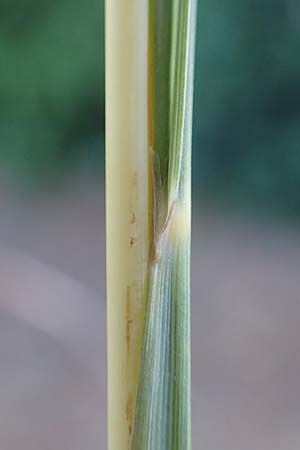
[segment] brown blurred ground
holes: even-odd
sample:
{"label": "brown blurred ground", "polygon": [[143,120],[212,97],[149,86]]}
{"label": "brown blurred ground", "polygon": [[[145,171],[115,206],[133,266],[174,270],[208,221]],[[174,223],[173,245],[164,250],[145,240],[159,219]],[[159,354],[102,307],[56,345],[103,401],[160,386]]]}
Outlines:
{"label": "brown blurred ground", "polygon": [[[0,204],[0,450],[101,450],[106,448],[106,378],[104,240],[104,201],[101,187],[76,180],[76,187],[69,186],[51,195],[32,196],[16,194],[9,187],[1,186]],[[236,219],[222,219],[220,214],[198,212],[194,214],[192,314],[193,362],[193,440],[195,450],[298,450],[300,446],[300,305],[299,299],[300,231],[290,226]]]}

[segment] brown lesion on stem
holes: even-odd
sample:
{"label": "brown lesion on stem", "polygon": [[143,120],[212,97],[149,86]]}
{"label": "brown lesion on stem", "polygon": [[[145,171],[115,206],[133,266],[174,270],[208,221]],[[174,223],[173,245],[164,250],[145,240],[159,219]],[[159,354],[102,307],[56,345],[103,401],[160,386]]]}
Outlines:
{"label": "brown lesion on stem", "polygon": [[129,241],[130,247],[131,248],[135,247],[136,243],[136,238],[133,236],[131,236]]}
{"label": "brown lesion on stem", "polygon": [[131,301],[131,290],[130,286],[127,286],[126,291],[126,335],[127,351],[129,356],[131,345],[131,330],[133,319],[132,321]]}
{"label": "brown lesion on stem", "polygon": [[[129,204],[130,210],[130,214],[129,221],[130,225],[136,225],[137,221],[137,214],[135,208],[136,202],[137,204],[138,195],[138,191],[137,187],[138,183],[138,175],[136,171],[134,171],[132,175],[132,179],[131,182],[132,186],[130,198],[130,206]],[[131,248],[135,246],[136,240],[136,238],[132,235],[131,235],[129,240],[130,246]],[[133,231],[134,229],[136,227],[133,227]]]}
{"label": "brown lesion on stem", "polygon": [[128,421],[128,426],[129,436],[131,437],[132,432],[133,414],[133,404],[132,395],[129,391],[126,405],[125,412],[127,423]]}
{"label": "brown lesion on stem", "polygon": [[132,209],[131,213],[130,224],[132,224],[132,225],[136,223],[136,215],[134,211]]}

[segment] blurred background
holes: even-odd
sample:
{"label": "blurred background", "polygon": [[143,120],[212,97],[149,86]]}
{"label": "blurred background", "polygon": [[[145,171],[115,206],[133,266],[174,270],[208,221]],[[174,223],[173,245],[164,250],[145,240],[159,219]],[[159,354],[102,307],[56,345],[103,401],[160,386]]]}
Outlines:
{"label": "blurred background", "polygon": [[[199,2],[195,95],[194,134],[194,199],[192,311],[193,363],[193,439],[196,450],[296,450],[300,448],[300,334],[299,330],[300,208],[300,5],[296,0],[229,0],[222,4],[215,0],[203,0]],[[102,0],[0,0],[0,442],[1,450],[93,450],[106,448],[106,398],[104,172],[104,18]]]}

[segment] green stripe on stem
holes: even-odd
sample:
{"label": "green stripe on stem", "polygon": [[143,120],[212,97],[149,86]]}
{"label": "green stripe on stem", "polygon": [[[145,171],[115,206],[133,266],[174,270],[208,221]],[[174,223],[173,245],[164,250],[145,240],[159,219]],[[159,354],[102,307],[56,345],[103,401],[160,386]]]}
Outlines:
{"label": "green stripe on stem", "polygon": [[[190,225],[191,197],[190,193],[192,112],[195,34],[196,0],[150,0],[153,11],[150,34],[153,38],[153,59],[154,139],[153,178],[155,231],[152,245],[154,249],[150,258],[148,272],[148,300],[134,422],[131,450],[191,450],[190,375]],[[168,46],[170,46],[170,59],[168,55]]]}

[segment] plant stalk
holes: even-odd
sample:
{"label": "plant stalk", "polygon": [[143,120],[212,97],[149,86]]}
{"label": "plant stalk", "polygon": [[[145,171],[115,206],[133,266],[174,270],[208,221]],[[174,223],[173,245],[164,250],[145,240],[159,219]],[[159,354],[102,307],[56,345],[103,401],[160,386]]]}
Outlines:
{"label": "plant stalk", "polygon": [[106,0],[106,121],[107,246],[108,340],[109,422],[109,450],[191,450],[190,407],[190,250],[191,218],[191,148],[196,0],[133,0],[127,3],[120,0]]}
{"label": "plant stalk", "polygon": [[132,0],[128,2],[120,0],[107,0],[106,5],[106,212],[107,234],[107,322],[108,358],[108,450],[129,450],[132,431],[133,421],[146,302],[145,289],[149,245],[148,170],[148,87],[147,59],[148,37],[148,0]]}

